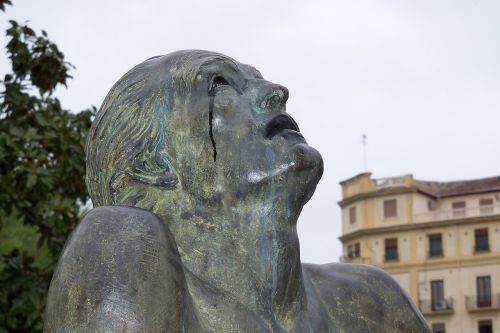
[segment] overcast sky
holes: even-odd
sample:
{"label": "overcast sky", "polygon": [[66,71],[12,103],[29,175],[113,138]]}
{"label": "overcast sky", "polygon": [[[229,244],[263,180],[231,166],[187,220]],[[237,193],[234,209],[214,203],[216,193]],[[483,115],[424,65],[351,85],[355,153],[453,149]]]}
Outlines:
{"label": "overcast sky", "polygon": [[[320,151],[324,159],[325,172],[314,196],[304,209],[299,221],[302,261],[318,263],[337,261],[341,254],[340,233],[340,181],[363,171],[362,133],[367,133],[368,168],[377,178],[411,173],[418,179],[447,181],[500,175],[500,1],[417,0],[371,1],[222,0],[200,1],[187,0],[171,1],[111,1],[13,0],[14,5],[1,14],[0,30],[5,31],[7,19],[29,20],[32,27],[46,30],[76,68],[67,90],[57,91],[64,107],[77,111],[95,104],[98,108],[114,82],[133,66],[150,57],[181,49],[205,49],[220,52],[258,68],[266,79],[287,86],[291,92],[286,109],[296,120],[309,143]],[[3,54],[0,63],[2,78],[8,63]],[[7,40],[2,35],[2,46]]]}

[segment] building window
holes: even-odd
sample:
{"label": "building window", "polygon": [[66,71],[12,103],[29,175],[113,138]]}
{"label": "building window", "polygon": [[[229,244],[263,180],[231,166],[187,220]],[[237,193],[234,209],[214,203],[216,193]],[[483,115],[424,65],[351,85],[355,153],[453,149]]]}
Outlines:
{"label": "building window", "polygon": [[482,320],[478,322],[478,332],[481,333],[493,333],[492,324],[492,320]]}
{"label": "building window", "polygon": [[387,261],[391,261],[398,260],[398,242],[397,238],[388,238],[390,239],[385,239],[385,260]]}
{"label": "building window", "polygon": [[433,311],[445,310],[448,307],[444,298],[444,281],[442,280],[434,280],[436,281],[431,281],[431,306]]}
{"label": "building window", "polygon": [[354,254],[353,253],[353,247],[352,245],[348,245],[347,248],[347,257],[349,258],[353,258]]}
{"label": "building window", "polygon": [[488,228],[484,228],[482,229],[476,229],[475,232],[475,250],[476,252],[480,252],[489,251]]}
{"label": "building window", "polygon": [[429,235],[429,257],[439,257],[443,255],[442,244],[442,235],[440,234],[431,234],[433,235]]}
{"label": "building window", "polygon": [[432,333],[446,333],[445,328],[445,324],[443,323],[433,323],[432,326]]}
{"label": "building window", "polygon": [[466,215],[466,202],[464,201],[461,201],[457,202],[453,202],[452,205],[452,211],[453,217],[458,218],[467,216]]}
{"label": "building window", "polygon": [[479,200],[480,210],[480,214],[482,215],[486,215],[493,214],[493,199],[491,198],[484,198],[486,199],[481,199]]}
{"label": "building window", "polygon": [[353,245],[349,245],[347,246],[348,258],[352,259],[353,258],[360,257],[360,243],[356,243]]}
{"label": "building window", "polygon": [[480,307],[490,307],[491,305],[491,281],[490,276],[481,276],[483,277],[478,277],[476,278],[477,300],[477,306]]}
{"label": "building window", "polygon": [[360,243],[355,243],[354,248],[354,256],[356,257],[360,257]]}
{"label": "building window", "polygon": [[396,199],[392,199],[390,200],[384,200],[383,205],[384,203],[384,218],[388,218],[397,217],[397,201]]}
{"label": "building window", "polygon": [[356,223],[357,219],[356,213],[356,206],[354,206],[349,208],[349,221],[351,225]]}

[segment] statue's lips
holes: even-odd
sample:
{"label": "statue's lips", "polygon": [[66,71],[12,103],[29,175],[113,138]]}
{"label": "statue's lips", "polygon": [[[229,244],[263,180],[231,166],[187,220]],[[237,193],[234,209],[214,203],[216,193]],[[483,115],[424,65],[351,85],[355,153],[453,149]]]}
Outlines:
{"label": "statue's lips", "polygon": [[264,135],[267,139],[271,140],[277,135],[281,136],[287,140],[297,140],[305,143],[305,140],[301,133],[297,124],[291,117],[285,114],[280,114],[273,118],[266,126],[264,131]]}

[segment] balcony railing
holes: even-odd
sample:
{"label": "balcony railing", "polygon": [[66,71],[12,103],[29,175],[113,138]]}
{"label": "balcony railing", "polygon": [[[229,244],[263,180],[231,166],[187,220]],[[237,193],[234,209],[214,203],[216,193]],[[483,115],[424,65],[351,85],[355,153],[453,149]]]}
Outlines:
{"label": "balcony railing", "polygon": [[500,310],[500,294],[496,294],[476,296],[466,296],[465,299],[466,308],[470,311],[491,310]]}
{"label": "balcony railing", "polygon": [[394,262],[398,262],[399,260],[399,258],[398,254],[392,255],[394,254],[388,255],[386,254],[384,257],[384,261],[390,263]]}
{"label": "balcony railing", "polygon": [[413,222],[416,223],[430,222],[435,221],[457,219],[495,215],[500,214],[500,205],[493,205],[489,206],[484,206],[459,209],[451,210],[438,210],[430,212],[422,213],[413,215]]}
{"label": "balcony railing", "polygon": [[405,186],[405,178],[406,177],[403,176],[399,177],[393,177],[376,179],[376,188],[379,189],[390,187],[396,187]]}
{"label": "balcony railing", "polygon": [[344,263],[355,263],[359,264],[368,263],[370,262],[370,258],[366,257],[356,256],[358,257],[353,256],[349,257],[350,256],[340,256],[339,258],[339,262]]}
{"label": "balcony railing", "polygon": [[420,310],[424,315],[441,314],[448,314],[453,313],[453,298],[445,298],[437,301],[425,300],[420,300],[419,305]]}
{"label": "balcony railing", "polygon": [[444,256],[443,251],[441,248],[440,250],[436,250],[430,251],[427,252],[427,257],[431,259],[438,258],[443,258]]}
{"label": "balcony railing", "polygon": [[490,248],[489,243],[485,244],[475,244],[473,247],[473,252],[476,253],[485,253],[490,252]]}

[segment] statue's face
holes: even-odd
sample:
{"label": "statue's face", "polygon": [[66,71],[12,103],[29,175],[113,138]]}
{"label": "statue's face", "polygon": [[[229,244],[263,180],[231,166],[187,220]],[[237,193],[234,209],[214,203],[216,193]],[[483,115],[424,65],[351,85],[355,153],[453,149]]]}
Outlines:
{"label": "statue's face", "polygon": [[285,104],[288,97],[288,90],[284,87],[264,80],[258,71],[247,65],[241,64],[220,55],[211,55],[205,61],[184,98],[178,98],[175,105],[176,111],[171,114],[168,121],[167,148],[180,179],[180,186],[201,201],[225,202],[230,205],[236,200],[240,201],[251,200],[271,202],[282,199],[301,207],[310,198],[323,171],[323,163],[320,154],[307,144],[296,123],[285,111]]}

